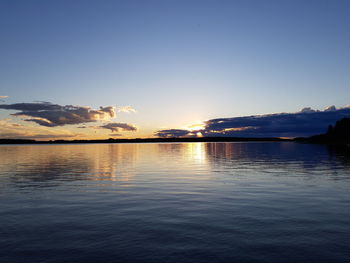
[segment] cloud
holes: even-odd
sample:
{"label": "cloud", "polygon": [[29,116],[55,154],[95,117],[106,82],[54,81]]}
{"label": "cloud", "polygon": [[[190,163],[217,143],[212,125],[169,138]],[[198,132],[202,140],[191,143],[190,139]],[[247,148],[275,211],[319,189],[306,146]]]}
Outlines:
{"label": "cloud", "polygon": [[183,129],[169,129],[165,130],[160,130],[155,133],[156,136],[164,138],[169,138],[182,137],[186,137],[191,135],[192,133],[191,131]]}
{"label": "cloud", "polygon": [[332,106],[326,107],[324,111],[336,111],[337,110],[335,106],[333,104]]}
{"label": "cloud", "polygon": [[117,111],[120,112],[124,112],[129,113],[131,112],[136,113],[136,111],[133,107],[129,106],[119,106],[118,108],[117,106]]}
{"label": "cloud", "polygon": [[53,130],[49,128],[45,127],[35,127],[27,126],[17,123],[16,123],[9,119],[2,119],[0,122],[0,138],[3,139],[56,139],[73,138],[81,134],[75,134],[69,131],[65,130],[56,130],[58,129]]}
{"label": "cloud", "polygon": [[93,122],[101,120],[108,120],[112,118],[116,117],[115,107],[110,106],[106,107],[100,107],[100,109],[93,109],[89,107],[68,105],[63,106],[46,102],[40,102],[36,103],[27,103],[5,104],[0,104],[0,109],[20,111],[11,115],[16,116],[30,117],[24,121],[34,122],[42,126],[51,127],[61,126],[75,124],[80,124],[89,122]]}
{"label": "cloud", "polygon": [[4,99],[9,97],[8,96],[0,96],[0,99]]}
{"label": "cloud", "polygon": [[155,133],[158,137],[187,137],[194,133],[199,132],[204,136],[208,137],[213,136],[242,137],[291,137],[308,136],[326,132],[329,125],[334,123],[338,120],[345,117],[350,117],[350,107],[338,108],[331,106],[322,111],[314,110],[310,108],[305,108],[298,112],[294,113],[283,113],[260,115],[240,117],[211,119],[205,122],[205,126],[203,129],[196,131],[172,129],[170,130],[161,130]]}
{"label": "cloud", "polygon": [[302,113],[312,113],[317,111],[314,110],[310,107],[306,107],[304,108],[299,112]]}
{"label": "cloud", "polygon": [[124,136],[121,134],[117,134],[111,133],[113,134],[109,134],[109,136],[116,137]]}
{"label": "cloud", "polygon": [[112,132],[129,131],[136,131],[137,129],[136,127],[130,124],[124,123],[108,123],[106,124],[98,127],[101,128],[108,129],[112,131]]}

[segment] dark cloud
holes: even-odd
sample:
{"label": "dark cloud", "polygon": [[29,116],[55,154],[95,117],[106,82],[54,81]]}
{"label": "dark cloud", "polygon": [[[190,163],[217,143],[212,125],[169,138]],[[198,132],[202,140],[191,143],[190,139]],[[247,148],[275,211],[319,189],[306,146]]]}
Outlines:
{"label": "dark cloud", "polygon": [[199,131],[179,130],[175,129],[169,130],[161,130],[156,133],[157,136],[162,137],[186,137],[196,132],[200,132],[204,136],[252,137],[289,137],[308,136],[326,132],[328,126],[345,117],[350,117],[350,109],[349,107],[337,109],[333,106],[330,106],[323,111],[317,111],[310,108],[305,108],[299,112],[295,113],[283,113],[251,116],[241,117],[212,119],[205,122],[205,128]]}
{"label": "dark cloud", "polygon": [[111,130],[112,132],[127,131],[136,131],[137,129],[136,127],[130,124],[124,123],[107,123],[107,124],[100,126],[99,127],[99,128],[103,128]]}
{"label": "dark cloud", "polygon": [[2,104],[0,105],[0,109],[14,110],[21,111],[43,111],[56,110],[60,110],[64,108],[64,106],[59,106],[61,105],[54,104],[47,102],[37,102],[35,103],[24,103],[6,104]]}
{"label": "dark cloud", "polygon": [[78,124],[90,122],[94,122],[100,120],[107,120],[116,117],[115,108],[111,106],[105,107],[100,107],[100,109],[92,109],[89,107],[78,106],[68,105],[63,106],[46,102],[41,102],[37,103],[27,103],[5,104],[0,104],[0,109],[20,111],[11,115],[16,116],[20,116],[29,117],[26,121],[34,122],[40,125],[48,127],[52,127],[61,126],[69,124]]}
{"label": "dark cloud", "polygon": [[191,131],[183,129],[169,129],[167,130],[160,130],[155,133],[156,136],[164,138],[184,137],[186,137],[190,135],[191,133]]}
{"label": "dark cloud", "polygon": [[309,108],[305,108],[301,111],[296,113],[285,113],[266,115],[219,119],[210,120],[206,122],[205,131],[204,130],[206,136],[219,135],[227,136],[258,137],[288,137],[307,136],[322,133],[327,130],[328,125],[333,124],[341,118],[350,116],[350,108],[335,109],[334,107],[330,107],[323,111],[316,111]]}

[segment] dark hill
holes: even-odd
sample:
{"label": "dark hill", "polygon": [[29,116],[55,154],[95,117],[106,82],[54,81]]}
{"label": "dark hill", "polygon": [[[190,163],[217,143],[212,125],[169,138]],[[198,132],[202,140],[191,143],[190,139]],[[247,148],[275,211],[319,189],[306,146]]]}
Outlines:
{"label": "dark hill", "polygon": [[308,142],[321,143],[350,144],[350,118],[344,118],[338,121],[337,121],[334,127],[331,124],[328,128],[328,129],[327,133],[319,135],[317,135],[307,138],[298,138],[295,140],[300,141],[304,141]]}

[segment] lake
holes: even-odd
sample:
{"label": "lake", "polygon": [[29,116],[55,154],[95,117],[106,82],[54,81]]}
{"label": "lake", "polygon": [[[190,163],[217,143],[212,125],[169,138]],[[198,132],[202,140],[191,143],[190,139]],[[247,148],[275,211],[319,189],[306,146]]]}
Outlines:
{"label": "lake", "polygon": [[200,262],[350,262],[350,158],[348,152],[321,145],[301,144],[290,142],[256,142],[252,143],[191,143],[113,144],[39,145],[1,145],[0,151],[0,262]]}

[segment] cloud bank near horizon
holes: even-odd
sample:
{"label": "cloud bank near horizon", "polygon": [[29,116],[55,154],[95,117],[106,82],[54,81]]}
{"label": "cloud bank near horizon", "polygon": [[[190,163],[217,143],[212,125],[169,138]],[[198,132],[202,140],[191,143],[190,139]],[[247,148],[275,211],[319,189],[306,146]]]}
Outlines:
{"label": "cloud bank near horizon", "polygon": [[160,130],[155,133],[156,136],[163,138],[167,138],[182,137],[193,137],[194,135],[191,131],[184,129],[167,129],[165,130]]}
{"label": "cloud bank near horizon", "polygon": [[205,128],[196,131],[192,131],[183,129],[176,129],[160,130],[155,133],[156,136],[161,137],[196,137],[198,132],[203,136],[209,137],[214,136],[239,137],[296,137],[309,136],[326,132],[329,125],[333,125],[336,121],[345,117],[350,117],[350,108],[349,106],[337,109],[335,106],[331,106],[322,111],[305,108],[298,112],[294,113],[283,113],[259,115],[240,117],[211,119],[205,122]]}

